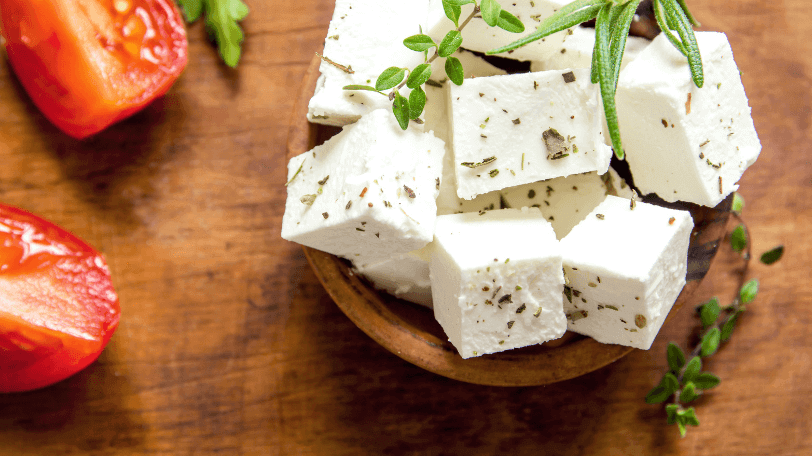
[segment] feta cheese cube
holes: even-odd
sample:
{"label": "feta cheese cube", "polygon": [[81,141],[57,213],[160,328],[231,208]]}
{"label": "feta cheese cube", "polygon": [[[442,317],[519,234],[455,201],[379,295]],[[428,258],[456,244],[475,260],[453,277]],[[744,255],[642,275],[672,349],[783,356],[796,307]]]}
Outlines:
{"label": "feta cheese cube", "polygon": [[[592,57],[595,41],[595,29],[590,27],[573,27],[570,34],[566,35],[559,49],[544,60],[531,61],[530,72],[580,68],[591,69]],[[629,35],[626,42],[626,46],[620,68],[624,68],[651,42],[644,38]]]}
{"label": "feta cheese cube", "polygon": [[[441,181],[440,192],[437,199],[438,215],[496,209],[500,208],[499,194],[496,192],[480,195],[472,200],[465,200],[458,197],[456,191],[456,181],[453,156],[450,139],[448,107],[449,103],[449,87],[453,83],[446,81],[439,87],[429,84],[424,85],[428,99],[424,113],[424,129],[433,131],[436,137],[444,140],[446,144],[446,151],[443,164],[443,177]],[[453,55],[461,60],[467,78],[507,74],[504,70],[498,68],[470,52],[458,49]],[[437,81],[446,79],[442,65],[443,59],[438,59],[433,63],[432,72],[432,79]]]}
{"label": "feta cheese cube", "polygon": [[399,254],[392,258],[364,267],[356,268],[356,272],[370,280],[375,288],[386,292],[401,299],[432,308],[431,288],[429,272],[429,246],[404,254]]}
{"label": "feta cheese cube", "polygon": [[760,153],[761,146],[754,127],[744,89],[726,35],[714,32],[696,32],[704,68],[704,87],[699,89],[693,83],[686,58],[661,35],[621,72],[616,98],[620,129],[627,158],[636,186],[645,193],[655,193],[666,202],[685,201],[714,207],[739,187],[735,184]]}
{"label": "feta cheese cube", "polygon": [[632,191],[625,181],[610,167],[606,174],[600,175],[595,172],[574,175],[508,188],[501,191],[502,199],[507,206],[512,208],[531,207],[538,207],[546,218],[552,225],[558,240],[562,239],[598,205],[609,195],[619,196],[626,199],[631,199]]}
{"label": "feta cheese cube", "polygon": [[631,210],[629,200],[608,195],[598,206],[561,241],[564,269],[568,282],[564,302],[569,330],[592,337],[599,342],[624,345],[644,349],[649,348],[686,282],[687,254],[693,222],[689,212],[665,208],[640,202]]}
{"label": "feta cheese cube", "polygon": [[[462,31],[463,42],[462,46],[467,49],[480,52],[486,52],[513,42],[531,33],[539,23],[567,4],[571,0],[519,0],[521,1],[500,2],[502,8],[517,17],[525,26],[525,33],[511,33],[496,27],[489,27],[478,13]],[[500,56],[524,61],[541,60],[546,58],[558,50],[569,32],[564,30],[507,53],[500,54]],[[430,0],[427,32],[438,44],[446,34],[456,26],[445,16],[441,0]],[[460,22],[464,21],[471,13],[474,4],[462,6]]]}
{"label": "feta cheese cube", "polygon": [[312,150],[291,159],[288,165],[288,194],[282,228],[283,238],[349,259],[362,267],[420,248],[432,240],[436,213],[436,202],[442,170],[443,142],[432,135],[415,129],[401,130],[390,110],[376,110],[355,123],[344,128],[339,134]]}
{"label": "feta cheese cube", "polygon": [[551,226],[536,208],[489,211],[482,214],[470,213],[439,216],[431,250],[430,271],[435,316],[463,359],[540,343],[561,337],[567,328],[562,305],[563,278],[560,251]]}
{"label": "feta cheese cube", "polygon": [[598,85],[591,84],[589,70],[578,69],[567,71],[555,71],[475,78],[460,86],[451,87],[451,118],[455,169],[458,196],[467,199],[490,191],[551,178],[592,171],[604,174],[609,166],[611,151],[603,142],[598,107]]}
{"label": "feta cheese cube", "polygon": [[[374,86],[378,77],[383,70],[391,66],[401,66],[412,68],[423,62],[423,54],[410,50],[403,45],[404,39],[419,32],[420,26],[424,26],[428,12],[428,0],[411,0],[407,2],[372,0],[337,0],[325,43],[323,56],[352,70],[352,75],[323,59],[320,65],[320,75],[314,95],[309,102],[308,121],[337,126],[342,126],[356,121],[364,114],[380,108],[392,108],[388,98],[377,93],[365,91],[343,91],[344,86],[354,84]],[[404,87],[400,92],[405,95],[410,91]]]}

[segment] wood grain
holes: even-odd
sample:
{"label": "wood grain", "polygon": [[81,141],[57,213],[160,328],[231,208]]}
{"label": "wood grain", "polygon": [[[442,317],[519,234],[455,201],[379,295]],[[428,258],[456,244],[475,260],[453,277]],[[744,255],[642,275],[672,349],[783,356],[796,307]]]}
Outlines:
{"label": "wood grain", "polygon": [[[311,270],[300,248],[279,238],[284,199],[286,139],[295,93],[314,52],[321,48],[332,11],[331,0],[277,0],[253,4],[244,25],[247,35],[244,58],[236,72],[222,66],[200,23],[190,27],[190,63],[178,84],[147,110],[85,142],[70,140],[50,125],[30,102],[6,64],[0,64],[0,161],[0,200],[50,218],[105,252],[124,310],[121,326],[99,361],[75,377],[37,392],[0,396],[0,455],[73,454],[253,454],[288,455],[427,454],[719,455],[812,455],[809,419],[812,414],[812,298],[809,275],[812,265],[812,242],[805,232],[812,222],[812,79],[812,11],[807,0],[692,0],[690,6],[705,28],[728,33],[750,100],[763,148],[761,157],[740,182],[755,253],[783,242],[787,249],[784,259],[770,267],[754,263],[749,274],[761,280],[761,290],[730,343],[704,365],[723,381],[695,405],[702,424],[681,440],[660,407],[643,404],[642,398],[663,374],[667,341],[688,345],[696,331],[696,318],[683,310],[665,327],[650,351],[636,351],[616,363],[585,376],[544,387],[501,388],[472,385],[437,376],[397,358],[359,330],[334,304]],[[697,303],[714,295],[730,301],[741,262],[724,248],[696,296]]]}

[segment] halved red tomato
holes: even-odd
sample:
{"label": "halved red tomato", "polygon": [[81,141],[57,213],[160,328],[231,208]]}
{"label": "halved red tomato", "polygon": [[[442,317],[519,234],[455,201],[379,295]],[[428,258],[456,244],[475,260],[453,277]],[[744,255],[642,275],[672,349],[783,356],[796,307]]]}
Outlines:
{"label": "halved red tomato", "polygon": [[97,358],[118,326],[120,311],[118,298],[113,288],[108,268],[102,256],[86,243],[63,229],[28,212],[0,204],[0,392],[16,392],[37,389],[64,379],[85,368]]}
{"label": "halved red tomato", "polygon": [[187,38],[182,18],[173,0],[0,0],[0,25],[10,63],[31,98],[47,118],[66,133],[77,138],[89,136],[138,111],[155,98],[165,93],[181,73],[187,62]]}

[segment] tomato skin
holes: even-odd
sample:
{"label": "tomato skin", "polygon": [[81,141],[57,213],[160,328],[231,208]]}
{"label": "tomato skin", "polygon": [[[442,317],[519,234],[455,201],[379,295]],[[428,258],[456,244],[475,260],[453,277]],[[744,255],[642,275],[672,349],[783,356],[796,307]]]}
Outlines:
{"label": "tomato skin", "polygon": [[80,371],[96,360],[111,338],[119,323],[120,309],[118,298],[113,288],[108,268],[100,254],[76,236],[53,224],[23,210],[0,204],[0,393],[28,391],[51,385]]}
{"label": "tomato skin", "polygon": [[187,39],[182,17],[173,0],[0,0],[0,29],[6,41],[6,52],[12,67],[32,100],[49,120],[70,136],[80,139],[91,135],[133,114],[167,91],[178,77],[187,63]]}

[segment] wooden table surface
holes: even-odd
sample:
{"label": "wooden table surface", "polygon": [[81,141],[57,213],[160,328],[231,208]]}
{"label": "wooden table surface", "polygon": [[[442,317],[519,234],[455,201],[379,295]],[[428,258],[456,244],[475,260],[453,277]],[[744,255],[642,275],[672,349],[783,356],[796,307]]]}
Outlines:
{"label": "wooden table surface", "polygon": [[[812,45],[812,5],[806,0],[690,0],[690,6],[705,29],[727,32],[739,64],[763,147],[761,157],[740,182],[755,254],[782,242],[786,256],[773,267],[754,263],[748,274],[761,280],[760,294],[745,314],[733,339],[705,364],[723,383],[695,404],[701,424],[681,440],[675,427],[666,425],[663,408],[642,402],[665,368],[666,342],[689,343],[697,330],[697,318],[687,309],[666,325],[650,351],[636,351],[612,365],[582,377],[544,387],[500,388],[459,383],[421,370],[378,346],[338,310],[310,270],[300,247],[279,238],[285,196],[285,146],[290,114],[301,79],[315,51],[320,51],[333,10],[333,0],[274,0],[249,3],[253,11],[243,23],[247,37],[244,56],[236,72],[222,66],[200,23],[190,27],[190,64],[168,94],[134,117],[84,142],[71,140],[48,123],[28,99],[6,64],[0,64],[0,201],[32,211],[73,231],[106,254],[120,298],[123,316],[118,331],[97,362],[70,379],[40,391],[0,396],[0,454],[255,454],[288,455],[426,454],[767,455],[812,454],[812,295],[810,291],[812,206]],[[696,297],[696,303],[715,295],[730,301],[741,261],[724,247]]]}

